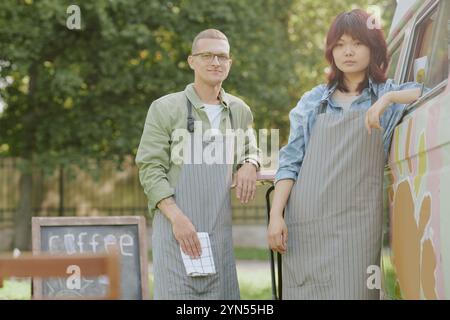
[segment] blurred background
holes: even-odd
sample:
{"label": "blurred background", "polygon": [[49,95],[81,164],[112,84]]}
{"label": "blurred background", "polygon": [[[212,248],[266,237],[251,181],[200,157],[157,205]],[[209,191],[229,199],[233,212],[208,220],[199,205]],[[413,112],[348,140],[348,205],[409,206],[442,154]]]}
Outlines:
{"label": "blurred background", "polygon": [[[148,108],[152,101],[171,92],[180,91],[194,79],[186,61],[194,36],[205,28],[217,28],[224,32],[230,40],[233,65],[229,78],[224,84],[225,90],[244,99],[253,111],[256,129],[280,129],[280,146],[285,145],[289,131],[288,113],[306,91],[325,81],[326,62],[324,58],[324,46],[326,33],[334,17],[343,11],[375,5],[380,8],[383,28],[387,33],[396,5],[396,0],[334,0],[330,1],[304,0],[107,0],[85,1],[43,0],[1,0],[0,5],[0,251],[31,249],[31,216],[147,215],[147,201],[140,185],[134,160]],[[256,200],[242,207],[233,196],[233,218],[237,258],[244,261],[268,261],[265,239],[266,209],[264,196],[269,185],[260,185]],[[67,8],[73,4],[79,5],[81,28],[70,30],[66,24],[68,17]],[[270,275],[262,288],[249,286],[248,298],[270,298]],[[257,266],[249,264],[247,269],[252,273]],[[267,275],[267,263],[261,272]],[[256,236],[249,236],[252,229]]]}

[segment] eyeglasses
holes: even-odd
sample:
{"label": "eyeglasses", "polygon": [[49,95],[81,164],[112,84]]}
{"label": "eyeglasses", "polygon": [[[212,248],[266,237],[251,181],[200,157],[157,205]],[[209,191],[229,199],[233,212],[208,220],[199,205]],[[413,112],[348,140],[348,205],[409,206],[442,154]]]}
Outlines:
{"label": "eyeglasses", "polygon": [[209,52],[201,52],[203,53],[192,54],[192,56],[196,56],[200,57],[201,60],[206,63],[212,63],[215,57],[217,57],[220,64],[224,64],[228,62],[229,62],[230,58],[228,55],[224,54],[216,54]]}

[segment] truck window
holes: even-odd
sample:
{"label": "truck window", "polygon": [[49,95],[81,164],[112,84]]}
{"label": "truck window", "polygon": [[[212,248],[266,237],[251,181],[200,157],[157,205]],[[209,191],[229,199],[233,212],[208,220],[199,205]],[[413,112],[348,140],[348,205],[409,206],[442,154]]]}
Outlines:
{"label": "truck window", "polygon": [[447,79],[449,72],[449,55],[450,39],[449,35],[450,23],[450,1],[440,1],[440,4],[425,17],[416,27],[414,34],[414,41],[412,53],[410,57],[406,81],[413,81],[421,83],[425,83],[425,86],[431,89]]}

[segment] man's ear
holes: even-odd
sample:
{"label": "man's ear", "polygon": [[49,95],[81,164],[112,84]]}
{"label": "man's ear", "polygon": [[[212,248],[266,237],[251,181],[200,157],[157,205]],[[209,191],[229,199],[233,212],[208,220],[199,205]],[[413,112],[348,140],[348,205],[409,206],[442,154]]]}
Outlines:
{"label": "man's ear", "polygon": [[229,61],[229,68],[231,68],[233,60],[231,58]]}
{"label": "man's ear", "polygon": [[193,62],[193,58],[190,54],[190,56],[188,56],[187,61],[191,69],[194,70]]}

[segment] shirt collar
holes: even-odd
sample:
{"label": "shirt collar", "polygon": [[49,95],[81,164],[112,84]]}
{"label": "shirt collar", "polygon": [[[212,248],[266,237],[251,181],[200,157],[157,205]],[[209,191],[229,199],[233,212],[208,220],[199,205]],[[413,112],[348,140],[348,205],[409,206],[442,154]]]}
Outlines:
{"label": "shirt collar", "polygon": [[[330,87],[327,86],[325,91],[322,97],[321,102],[329,100],[330,96],[333,94],[337,87],[337,82]],[[379,91],[378,86],[377,82],[376,84],[370,76],[369,79],[369,95],[371,90],[375,95],[377,98]]]}
{"label": "shirt collar", "polygon": [[329,100],[330,96],[333,94],[337,87],[337,83],[336,83],[331,86],[332,87],[326,86],[326,89],[323,95],[321,100],[322,102],[325,101]]}
{"label": "shirt collar", "polygon": [[[194,84],[192,83],[187,85],[185,89],[185,93],[187,97],[190,101],[194,107],[196,109],[200,109],[204,107],[204,103],[201,101],[196,92],[194,88]],[[228,95],[222,87],[220,91],[218,98],[222,106],[226,109],[228,109],[229,105],[229,99]]]}

